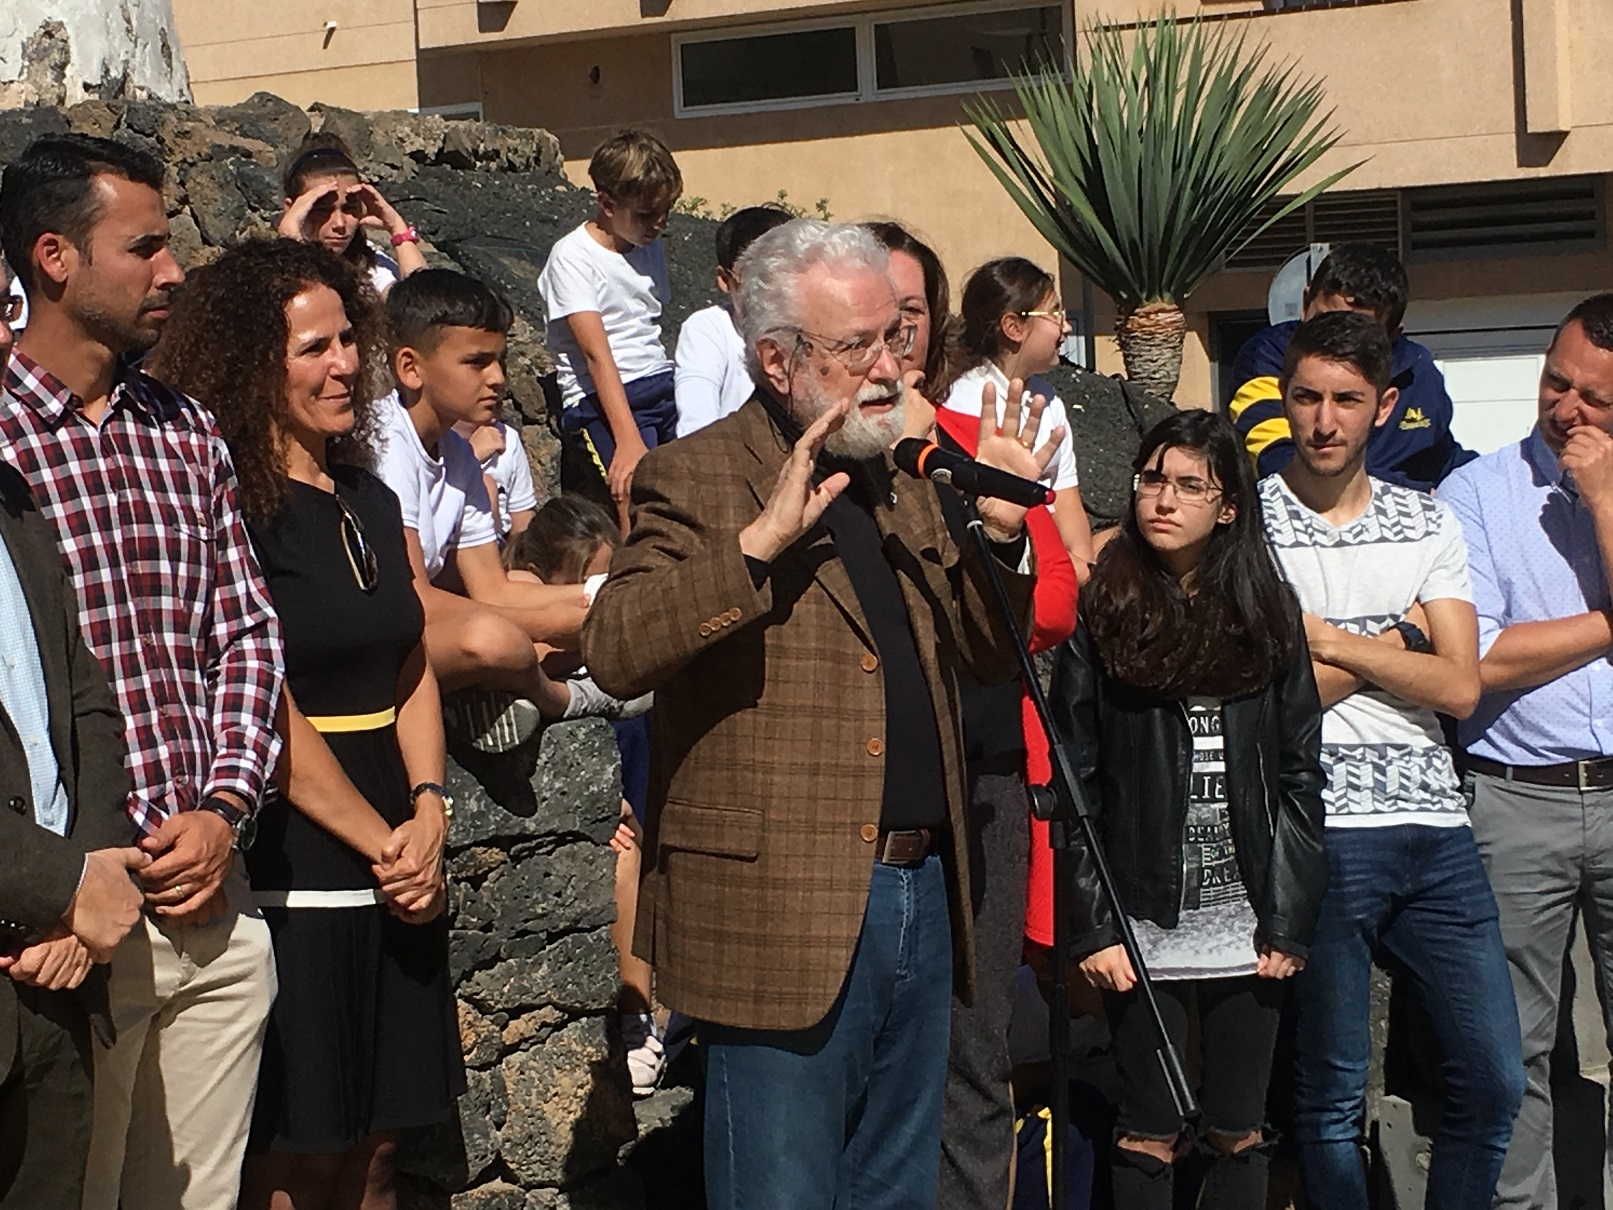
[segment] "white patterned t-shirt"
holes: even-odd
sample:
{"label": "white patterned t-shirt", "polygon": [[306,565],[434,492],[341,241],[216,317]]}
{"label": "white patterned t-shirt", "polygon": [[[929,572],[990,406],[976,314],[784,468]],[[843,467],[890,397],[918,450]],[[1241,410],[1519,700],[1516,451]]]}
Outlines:
{"label": "white patterned t-shirt", "polygon": [[[1265,527],[1277,559],[1305,610],[1348,632],[1373,636],[1403,619],[1414,603],[1445,599],[1473,601],[1463,530],[1449,506],[1429,495],[1371,479],[1371,502],[1361,515],[1338,529],[1302,504],[1279,474],[1260,482]],[[1329,708],[1323,715],[1321,758],[1327,781],[1324,791],[1327,827],[1358,827],[1412,824],[1461,827],[1469,823],[1455,769],[1435,712],[1368,685]]]}
{"label": "white patterned t-shirt", "polygon": [[1254,938],[1259,924],[1242,878],[1232,831],[1226,783],[1224,716],[1219,700],[1194,696],[1186,704],[1193,749],[1182,842],[1182,891],[1177,927],[1165,929],[1144,918],[1131,921],[1150,974],[1161,979],[1201,979],[1255,974],[1259,962]]}

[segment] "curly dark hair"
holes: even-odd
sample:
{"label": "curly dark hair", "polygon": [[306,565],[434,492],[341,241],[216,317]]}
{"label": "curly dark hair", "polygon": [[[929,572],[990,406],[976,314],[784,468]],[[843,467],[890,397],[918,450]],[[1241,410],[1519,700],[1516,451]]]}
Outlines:
{"label": "curly dark hair", "polygon": [[1109,673],[1119,681],[1173,700],[1198,692],[1228,699],[1256,691],[1279,675],[1295,657],[1304,627],[1296,597],[1281,574],[1266,540],[1254,470],[1231,423],[1219,413],[1186,409],[1163,419],[1144,436],[1133,470],[1156,469],[1169,449],[1178,448],[1201,455],[1222,494],[1222,502],[1236,507],[1235,519],[1217,527],[1198,566],[1196,590],[1190,595],[1153,552],[1138,524],[1135,507],[1127,508],[1121,531],[1100,556],[1080,601],[1093,641]]}
{"label": "curly dark hair", "polygon": [[289,497],[281,435],[288,420],[285,387],[288,330],[285,309],[292,300],[311,287],[324,285],[338,293],[353,327],[360,358],[360,376],[354,392],[355,428],[331,445],[332,458],[363,466],[371,464],[378,417],[374,402],[391,389],[385,314],[379,298],[356,268],[320,245],[273,237],[245,241],[189,275],[158,343],[144,368],[155,377],[195,398],[212,412],[229,447],[237,473],[242,510],[248,521],[258,525],[276,516]]}

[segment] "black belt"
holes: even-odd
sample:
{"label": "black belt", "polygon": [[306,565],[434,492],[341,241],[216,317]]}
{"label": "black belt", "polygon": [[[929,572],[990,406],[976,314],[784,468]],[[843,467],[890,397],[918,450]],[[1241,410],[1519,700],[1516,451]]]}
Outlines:
{"label": "black belt", "polygon": [[930,828],[912,830],[896,831],[880,831],[876,846],[876,861],[881,864],[896,866],[915,866],[922,863],[934,849],[934,834]]}
{"label": "black belt", "polygon": [[1582,791],[1613,788],[1613,757],[1536,766],[1521,766],[1509,765],[1464,753],[1462,764],[1466,769],[1505,780],[1526,784],[1577,789]]}

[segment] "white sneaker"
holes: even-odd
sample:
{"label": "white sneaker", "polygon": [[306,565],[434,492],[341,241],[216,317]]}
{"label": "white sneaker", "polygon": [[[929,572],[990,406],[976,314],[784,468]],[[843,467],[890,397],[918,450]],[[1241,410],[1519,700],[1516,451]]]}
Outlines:
{"label": "white sneaker", "polygon": [[621,1017],[621,1028],[626,1054],[626,1061],[634,1095],[640,1097],[647,1096],[654,1092],[665,1066],[664,1048],[657,1034],[654,1019],[648,1014],[631,1014]]}
{"label": "white sneaker", "polygon": [[483,690],[468,690],[454,695],[443,703],[444,723],[452,733],[479,751],[490,753],[508,752],[526,742],[538,729],[541,719],[537,706],[529,700],[509,693]]}
{"label": "white sneaker", "polygon": [[584,674],[565,680],[570,698],[563,717],[568,720],[586,717],[598,717],[616,721],[637,717],[648,711],[653,704],[653,693],[624,701],[610,696],[598,687],[591,677]]}

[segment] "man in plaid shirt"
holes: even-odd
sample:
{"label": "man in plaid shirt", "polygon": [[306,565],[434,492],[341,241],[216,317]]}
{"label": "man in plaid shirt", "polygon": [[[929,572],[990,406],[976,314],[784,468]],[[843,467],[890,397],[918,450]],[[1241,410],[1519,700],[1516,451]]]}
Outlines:
{"label": "man in plaid shirt", "polygon": [[110,997],[118,1039],[95,1056],[95,1107],[85,1210],[150,1207],[216,1210],[235,1205],[266,1016],[276,985],[268,930],[253,911],[235,853],[243,847],[277,752],[274,719],[282,674],[279,629],[237,510],[233,467],[212,419],[197,403],[130,368],[129,359],[154,345],[182,272],[170,252],[160,164],[146,154],[105,140],[62,135],[36,140],[0,177],[0,243],[29,296],[30,318],[0,392],[0,455],[27,478],[42,512],[54,523],[78,597],[84,636],[106,669],[127,724],[131,832],[155,859],[143,873],[148,913],[113,958]]}

